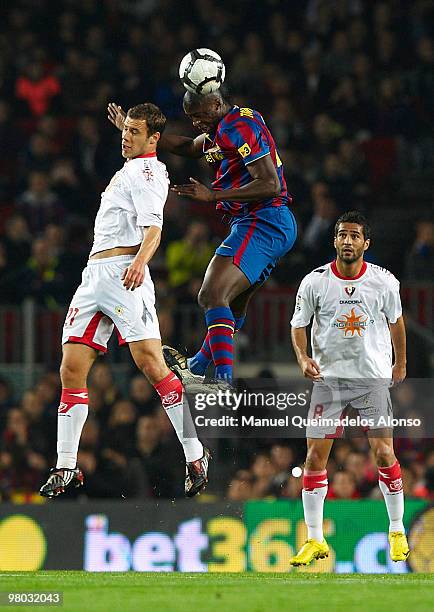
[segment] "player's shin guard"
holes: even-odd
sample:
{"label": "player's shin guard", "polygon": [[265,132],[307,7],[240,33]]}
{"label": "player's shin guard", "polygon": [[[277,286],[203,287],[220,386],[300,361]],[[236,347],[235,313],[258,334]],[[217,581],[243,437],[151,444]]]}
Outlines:
{"label": "player's shin guard", "polygon": [[[188,359],[188,367],[193,374],[204,376],[209,366],[213,361],[211,352],[210,341],[210,336],[208,332],[200,349],[194,356]],[[245,316],[235,318],[235,329],[234,333],[237,333],[243,325],[245,321]]]}
{"label": "player's shin guard", "polygon": [[379,486],[384,498],[389,518],[389,532],[404,532],[403,518],[404,512],[404,499],[402,478],[400,465],[397,460],[391,467],[378,467],[379,477]]}
{"label": "player's shin guard", "polygon": [[323,512],[324,500],[327,494],[328,486],[327,471],[312,471],[304,470],[303,479],[303,484],[302,497],[305,521],[308,532],[308,539],[314,539],[321,543],[324,539],[323,532]]}
{"label": "player's shin guard", "polygon": [[[203,447],[197,436],[190,412],[183,390],[181,382],[176,375],[171,372],[164,379],[154,385],[154,387],[159,395],[164,409],[174,428],[178,438],[183,447],[185,457],[187,462],[193,462],[203,457]],[[188,426],[188,437],[184,437],[184,424]]]}
{"label": "player's shin guard", "polygon": [[57,451],[57,468],[64,468],[73,469],[76,467],[78,448],[82,430],[88,414],[88,392],[85,387],[84,389],[63,389],[58,410],[58,428]]}
{"label": "player's shin guard", "polygon": [[227,307],[217,307],[207,311],[205,316],[209,335],[209,343],[213,360],[215,365],[215,377],[231,381],[233,369],[233,340],[235,321],[231,309]]}

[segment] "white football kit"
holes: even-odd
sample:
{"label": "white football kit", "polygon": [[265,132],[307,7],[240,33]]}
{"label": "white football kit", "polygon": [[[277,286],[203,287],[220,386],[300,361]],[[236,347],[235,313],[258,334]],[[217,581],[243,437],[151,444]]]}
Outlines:
{"label": "white football kit", "polygon": [[[103,352],[107,351],[107,343],[115,327],[121,344],[146,339],[160,339],[159,325],[155,309],[155,298],[154,287],[148,266],[145,267],[144,283],[133,291],[125,289],[121,275],[134,259],[134,254],[100,259],[90,259],[82,274],[82,281],[72,299],[63,328],[62,343],[73,342],[85,344]],[[140,245],[144,236],[144,228],[151,226],[163,227],[163,210],[168,194],[169,180],[165,165],[158,160],[155,153],[127,160],[123,167],[113,177],[101,197],[101,204],[95,220],[94,240],[90,255],[113,248]]]}
{"label": "white football kit", "polygon": [[[346,408],[352,406],[361,417],[391,416],[391,407],[388,383],[392,376],[392,345],[388,322],[395,323],[402,314],[398,280],[388,271],[378,266],[364,262],[359,275],[354,278],[341,277],[334,262],[315,269],[302,280],[297,295],[294,315],[291,321],[292,328],[307,327],[313,317],[311,336],[312,356],[319,366],[324,382],[315,382],[308,418],[319,417],[326,418],[341,417]],[[339,434],[335,427],[316,427],[315,431],[307,427],[308,437],[334,437]]]}

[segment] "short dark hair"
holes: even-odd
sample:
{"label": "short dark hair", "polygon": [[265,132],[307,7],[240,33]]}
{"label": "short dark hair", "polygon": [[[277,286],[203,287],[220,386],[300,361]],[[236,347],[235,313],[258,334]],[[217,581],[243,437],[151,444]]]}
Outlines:
{"label": "short dark hair", "polygon": [[183,106],[192,107],[196,107],[200,106],[208,101],[219,99],[224,103],[225,99],[219,89],[215,91],[207,94],[199,94],[194,92],[188,91],[185,92],[183,100]]}
{"label": "short dark hair", "polygon": [[352,210],[354,211],[348,211],[341,215],[338,219],[335,225],[334,235],[337,236],[340,223],[353,223],[362,226],[364,238],[365,240],[370,239],[371,235],[371,229],[368,222],[366,218],[363,214],[358,211]]}
{"label": "short dark hair", "polygon": [[162,134],[165,128],[167,119],[158,106],[151,103],[143,103],[133,107],[128,110],[127,116],[133,119],[146,120],[148,131],[148,137],[157,132]]}

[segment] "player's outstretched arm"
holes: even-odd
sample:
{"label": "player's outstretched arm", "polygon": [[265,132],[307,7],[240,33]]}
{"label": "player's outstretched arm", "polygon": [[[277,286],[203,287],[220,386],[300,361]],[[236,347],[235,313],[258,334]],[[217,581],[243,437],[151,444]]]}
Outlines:
{"label": "player's outstretched arm", "polygon": [[298,363],[305,377],[314,380],[319,380],[321,377],[320,369],[315,360],[308,356],[307,351],[307,338],[306,327],[297,328],[293,327],[291,329],[291,339]]}
{"label": "player's outstretched arm", "polygon": [[403,316],[400,316],[394,324],[389,324],[394,353],[394,364],[392,370],[392,378],[394,383],[398,384],[404,380],[406,376],[406,334]]}
{"label": "player's outstretched arm", "polygon": [[194,139],[173,134],[164,134],[160,138],[158,145],[158,150],[164,150],[179,156],[191,158],[200,158],[204,156],[203,146],[205,138],[205,134],[200,135]]}
{"label": "player's outstretched arm", "polygon": [[224,190],[213,190],[209,189],[198,181],[190,177],[191,184],[183,185],[174,185],[171,189],[180,196],[208,202],[215,202],[219,200],[229,201],[254,202],[276,197],[280,192],[280,182],[275,168],[269,154],[247,165],[248,171],[252,178],[251,182],[239,188],[228,189]]}

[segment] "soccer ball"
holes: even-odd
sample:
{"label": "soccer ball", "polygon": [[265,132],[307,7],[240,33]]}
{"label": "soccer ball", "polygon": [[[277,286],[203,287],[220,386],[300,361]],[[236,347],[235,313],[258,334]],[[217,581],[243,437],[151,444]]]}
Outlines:
{"label": "soccer ball", "polygon": [[216,91],[223,83],[225,76],[225,67],[220,56],[216,52],[206,48],[200,48],[187,53],[182,60],[179,67],[179,74],[181,81],[186,89],[191,92],[198,94],[207,94]]}

